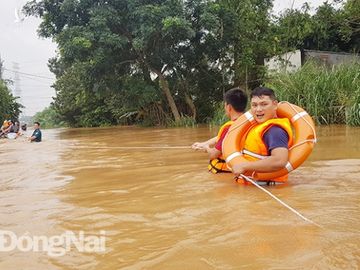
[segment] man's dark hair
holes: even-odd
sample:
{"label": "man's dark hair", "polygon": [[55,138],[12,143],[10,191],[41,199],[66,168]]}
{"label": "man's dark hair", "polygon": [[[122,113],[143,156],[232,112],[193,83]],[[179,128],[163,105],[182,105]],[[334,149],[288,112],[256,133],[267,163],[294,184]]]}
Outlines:
{"label": "man's dark hair", "polygon": [[238,112],[244,112],[248,101],[247,94],[241,89],[237,87],[238,88],[233,88],[229,90],[225,93],[224,98],[225,103],[229,104]]}
{"label": "man's dark hair", "polygon": [[39,126],[40,126],[40,123],[36,121],[36,122],[33,123],[36,124]]}
{"label": "man's dark hair", "polygon": [[275,95],[274,90],[271,89],[266,87],[255,87],[257,88],[253,89],[250,95],[250,98],[257,97],[265,96],[269,96],[271,100],[277,100],[276,96]]}

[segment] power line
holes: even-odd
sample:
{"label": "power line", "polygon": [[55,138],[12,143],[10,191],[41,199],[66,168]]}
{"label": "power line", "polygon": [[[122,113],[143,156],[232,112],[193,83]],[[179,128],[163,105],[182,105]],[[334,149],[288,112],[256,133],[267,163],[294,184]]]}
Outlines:
{"label": "power line", "polygon": [[39,80],[38,78],[33,78],[32,76],[20,74],[22,78],[26,79],[27,80],[31,80],[36,82],[41,83],[45,86],[47,86],[51,85],[51,82],[47,81],[42,80],[44,79]]}
{"label": "power line", "polygon": [[28,88],[43,88],[50,85],[47,84],[40,84],[36,85],[28,84],[20,84],[21,87]]}
{"label": "power line", "polygon": [[11,72],[16,72],[20,74],[29,76],[39,78],[48,79],[53,81],[55,79],[53,78],[48,77],[44,76],[43,76],[32,74],[21,72],[18,71],[5,68],[2,68],[5,70]]}

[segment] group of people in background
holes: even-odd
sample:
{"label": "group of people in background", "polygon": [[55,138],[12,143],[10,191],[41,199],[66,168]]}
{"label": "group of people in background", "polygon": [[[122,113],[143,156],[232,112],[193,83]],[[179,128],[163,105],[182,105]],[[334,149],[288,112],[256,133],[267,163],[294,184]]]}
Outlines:
{"label": "group of people in background", "polygon": [[[19,121],[8,120],[4,120],[4,121],[1,128],[0,134],[0,138],[4,137],[15,138],[21,135],[22,133],[20,130],[20,125]],[[26,131],[27,127],[25,123],[24,125],[26,126],[23,126],[22,131]]]}
{"label": "group of people in background", "polygon": [[[25,123],[21,125],[19,121],[15,120],[16,121],[10,120],[4,120],[4,121],[1,127],[0,134],[0,138],[16,139],[20,136],[24,135],[27,130],[27,124]],[[42,134],[40,128],[40,123],[35,121],[34,126],[34,130],[32,134],[28,139],[29,141],[34,142],[41,142],[42,138]]]}

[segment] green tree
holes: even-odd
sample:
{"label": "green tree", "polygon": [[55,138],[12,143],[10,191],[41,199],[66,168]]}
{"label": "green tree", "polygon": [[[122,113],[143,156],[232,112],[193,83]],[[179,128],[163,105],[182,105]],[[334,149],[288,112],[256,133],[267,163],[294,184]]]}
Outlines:
{"label": "green tree", "polygon": [[288,9],[277,18],[272,26],[272,32],[273,36],[272,40],[273,44],[272,53],[277,54],[285,53],[292,50],[298,49],[302,49],[309,46],[306,39],[313,33],[313,28],[311,16],[309,13],[310,8],[308,4],[305,4],[301,10],[296,10]]}
{"label": "green tree", "polygon": [[63,127],[67,125],[62,121],[61,122],[61,117],[54,107],[54,104],[51,104],[51,105],[40,112],[36,113],[33,118],[34,121],[37,121],[41,123],[41,127],[44,128],[52,128]]}
{"label": "green tree", "polygon": [[0,119],[18,119],[19,116],[21,112],[22,105],[17,102],[17,98],[12,95],[8,87],[4,81],[0,79]]}
{"label": "green tree", "polygon": [[[54,85],[58,96],[55,101],[55,107],[72,126],[81,119],[80,114],[97,110],[96,115],[115,123],[120,121],[116,118],[136,111],[144,117],[151,117],[151,111],[158,115],[171,115],[175,121],[179,121],[180,117],[188,115],[201,121],[211,117],[218,101],[221,101],[223,92],[234,85],[248,86],[248,81],[253,81],[257,84],[262,77],[262,67],[263,57],[269,54],[268,35],[270,16],[271,0],[219,0],[215,1],[193,0],[146,0],[92,0],[47,0],[37,1],[33,0],[24,7],[28,15],[38,16],[43,20],[38,31],[41,36],[51,38],[57,42],[59,49],[58,57],[50,60],[50,68],[57,76],[59,82]],[[133,102],[133,107],[121,101],[121,96],[134,96],[128,91],[134,91],[140,102]],[[64,102],[70,99],[77,101],[70,104]],[[143,90],[137,91],[140,84]],[[72,84],[75,77],[76,83]]]}
{"label": "green tree", "polygon": [[359,53],[360,51],[360,4],[358,0],[348,0],[344,5],[343,9],[341,11],[341,19],[340,33],[342,41],[344,42],[346,46],[343,50],[350,52]]}
{"label": "green tree", "polygon": [[173,78],[173,86],[183,98],[191,112],[192,117],[196,115],[198,120],[202,121],[206,120],[214,114],[218,102],[222,101],[223,92],[234,86],[250,87],[259,84],[263,74],[263,57],[269,54],[268,24],[270,19],[269,11],[271,7],[271,1],[256,1],[252,0],[240,1],[207,1],[193,0],[186,2],[185,9],[187,21],[191,22],[191,26],[196,35],[181,49],[182,61],[175,63]]}
{"label": "green tree", "polygon": [[156,75],[161,89],[168,103],[170,109],[176,121],[181,117],[176,105],[167,79],[173,68],[173,63],[179,60],[177,51],[194,35],[189,23],[184,19],[184,13],[182,1],[122,1],[118,0],[110,1],[65,1],[46,0],[38,2],[32,1],[24,8],[29,15],[37,15],[43,19],[39,29],[40,36],[54,38],[59,46],[59,61],[67,68],[78,62],[82,62],[86,71],[83,78],[86,90],[94,89],[104,92],[109,89],[116,91],[121,87],[119,76],[142,72],[147,82],[152,83],[150,79],[151,74]]}
{"label": "green tree", "polygon": [[242,86],[247,89],[250,81],[255,82],[254,86],[258,84],[261,79],[263,74],[262,69],[264,56],[269,55],[270,23],[270,13],[272,6],[272,0],[218,0],[222,9],[221,23],[222,29],[218,32],[227,43],[227,49],[223,55],[231,58],[225,62],[231,64],[230,70],[234,71],[234,85],[238,86]]}
{"label": "green tree", "polygon": [[342,38],[340,31],[342,22],[341,21],[342,19],[341,12],[333,7],[331,4],[326,2],[318,8],[316,14],[312,18],[312,33],[307,39],[307,44],[309,48],[313,49],[322,50],[337,51],[341,50],[344,46]]}
{"label": "green tree", "polygon": [[339,8],[335,8],[333,4],[325,2],[317,8],[316,13],[311,16],[309,6],[306,2],[301,10],[287,10],[277,18],[272,27],[275,39],[273,54],[277,54],[297,49],[308,49],[319,50],[338,51],[358,53],[360,49],[360,19],[359,15],[360,9],[359,1],[355,0],[348,0]]}

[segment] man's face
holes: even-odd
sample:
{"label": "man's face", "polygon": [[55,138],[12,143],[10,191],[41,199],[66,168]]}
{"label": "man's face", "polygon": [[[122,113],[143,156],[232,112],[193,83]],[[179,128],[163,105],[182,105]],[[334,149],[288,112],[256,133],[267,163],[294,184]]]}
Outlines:
{"label": "man's face", "polygon": [[39,125],[35,123],[34,125],[34,129],[38,129],[39,127]]}
{"label": "man's face", "polygon": [[258,123],[263,123],[268,120],[276,117],[277,101],[273,100],[268,96],[263,95],[263,96],[258,97],[256,96],[251,99],[251,111],[255,119]]}

